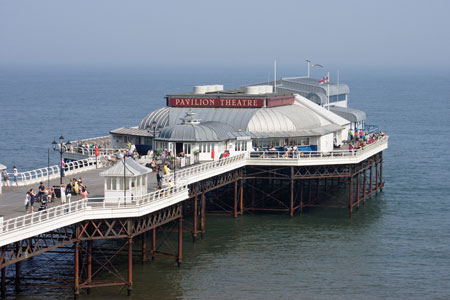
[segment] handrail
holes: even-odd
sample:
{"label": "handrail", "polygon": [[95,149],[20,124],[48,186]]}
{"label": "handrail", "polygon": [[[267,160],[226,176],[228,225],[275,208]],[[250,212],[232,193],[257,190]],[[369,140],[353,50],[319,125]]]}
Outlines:
{"label": "handrail", "polygon": [[179,179],[185,179],[194,175],[196,175],[205,171],[213,169],[217,167],[228,165],[235,162],[243,160],[246,156],[246,153],[242,153],[240,154],[221,159],[220,160],[202,164],[177,171],[166,176],[166,180],[170,180]]}
{"label": "handrail", "polygon": [[[79,154],[83,155],[92,156],[96,156],[95,152],[95,148],[91,148],[85,149],[83,147],[79,146],[73,147],[73,146],[64,151],[66,152],[65,153]],[[98,151],[99,152],[99,156],[105,156],[112,152],[112,154],[114,154],[120,151],[128,151],[124,148],[122,149],[108,148],[99,148]]]}
{"label": "handrail", "polygon": [[388,140],[388,136],[384,136],[367,145],[360,149],[344,150],[334,150],[326,152],[316,151],[299,151],[295,152],[289,151],[250,151],[249,155],[249,159],[281,159],[279,158],[288,159],[300,159],[319,158],[330,159],[334,158],[351,157],[356,157],[368,151],[369,150],[387,142]]}
{"label": "handrail", "polygon": [[0,225],[0,234],[22,229],[28,226],[35,226],[42,223],[77,213],[86,211],[87,209],[96,208],[100,209],[107,208],[114,208],[127,209],[139,207],[158,202],[176,194],[186,191],[188,188],[186,184],[181,184],[176,186],[164,188],[135,198],[129,203],[123,204],[120,197],[116,198],[90,198],[71,202],[52,207],[41,211],[31,213],[3,221]]}
{"label": "handrail", "polygon": [[[35,169],[34,170],[19,172],[17,176],[18,185],[22,186],[36,183],[48,179],[46,178],[52,179],[59,178],[60,174],[60,167],[57,165],[53,165],[48,167]],[[97,167],[101,167],[102,161],[101,159],[97,159],[94,157],[90,157],[88,158],[76,161],[65,163],[65,174],[70,175],[93,169]],[[8,173],[9,179],[9,185],[14,187],[14,180],[13,173]]]}
{"label": "handrail", "polygon": [[[94,208],[99,209],[111,208],[126,209],[140,207],[160,201],[165,200],[169,197],[181,192],[187,191],[189,182],[186,180],[183,183],[157,190],[141,196],[134,196],[130,199],[126,199],[119,197],[97,198],[92,198],[71,202],[53,207],[48,209],[24,215],[4,221],[0,226],[0,233],[5,233],[21,229],[27,226],[34,226],[40,223],[45,222]],[[285,157],[286,151],[280,151],[260,152],[254,151],[250,152],[250,159],[257,159],[261,158],[265,159],[280,158],[302,159],[306,158],[319,157],[328,159],[333,158],[340,158],[344,156],[349,156],[354,157],[359,155],[388,141],[388,136],[384,136],[361,149],[355,149],[350,151],[340,150],[331,151],[327,153],[314,151],[307,152],[307,155],[291,152],[291,156]],[[177,172],[176,176],[181,179],[190,179],[193,176],[215,168],[230,165],[235,162],[244,161],[247,157],[249,153],[245,152],[240,154],[215,161],[188,168]],[[49,168],[38,169],[21,173],[25,173],[33,180],[39,179],[44,176],[50,176],[50,172],[58,174],[59,169],[56,165]],[[95,165],[96,160],[92,158],[86,159],[66,164],[66,172],[75,171],[90,166]],[[169,179],[173,178],[175,174],[171,172]],[[259,157],[251,157],[255,152]],[[38,177],[38,170],[40,174]]]}
{"label": "handrail", "polygon": [[111,137],[110,135],[106,135],[108,136],[93,137],[95,138],[82,139],[76,140],[69,142],[72,144],[78,144],[78,141],[86,142],[98,140],[104,140],[109,139],[110,141]]}

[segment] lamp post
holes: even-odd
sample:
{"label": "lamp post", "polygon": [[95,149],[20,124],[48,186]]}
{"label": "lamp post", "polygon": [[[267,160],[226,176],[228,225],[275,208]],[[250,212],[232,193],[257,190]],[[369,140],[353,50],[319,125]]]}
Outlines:
{"label": "lamp post", "polygon": [[174,151],[174,157],[173,155],[174,159],[174,187],[176,184],[176,151]]}
{"label": "lamp post", "polygon": [[60,154],[60,160],[58,166],[59,164],[60,170],[60,184],[62,184],[62,180],[64,167],[61,162],[63,161],[63,153],[67,151],[67,150],[71,145],[70,141],[69,141],[64,144],[64,137],[61,135],[59,138],[59,151],[58,148],[58,144],[55,140],[52,142],[52,146],[54,151],[58,151]]}
{"label": "lamp post", "polygon": [[152,132],[153,132],[152,148],[153,152],[155,151],[156,147],[156,142],[155,140],[157,131],[161,130],[163,128],[161,125],[157,125],[157,122],[152,120],[151,125],[147,125],[146,129],[149,134]]}
{"label": "lamp post", "polygon": [[123,181],[124,197],[124,204],[126,207],[126,191],[127,187],[126,176],[126,158],[124,154],[123,158],[124,172],[123,177]]}
{"label": "lamp post", "polygon": [[310,68],[313,67],[323,67],[323,65],[319,64],[312,64],[311,60],[304,60],[306,61],[308,65],[307,72],[307,78],[310,78]]}

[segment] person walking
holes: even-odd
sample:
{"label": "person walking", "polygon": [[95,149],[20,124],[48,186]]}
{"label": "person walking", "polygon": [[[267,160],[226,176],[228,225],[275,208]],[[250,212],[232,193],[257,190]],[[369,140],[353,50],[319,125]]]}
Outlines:
{"label": "person walking", "polygon": [[36,200],[36,194],[34,190],[35,189],[30,189],[29,194],[30,192],[30,201],[31,213],[35,212],[34,211],[34,204]]}
{"label": "person walking", "polygon": [[66,189],[64,184],[61,184],[60,189],[61,200],[61,204],[65,204],[66,200]]}
{"label": "person walking", "polygon": [[156,175],[157,183],[158,188],[161,187],[162,177],[163,177],[161,171],[161,170],[159,167]]}
{"label": "person walking", "polygon": [[84,185],[81,189],[81,200],[87,199],[88,195],[87,189]]}
{"label": "person walking", "polygon": [[6,169],[5,168],[2,172],[4,184],[4,186],[9,186],[9,176]]}
{"label": "person walking", "polygon": [[25,199],[24,206],[25,204],[25,212],[28,213],[28,211],[30,204],[31,197],[30,194],[29,190],[26,194]]}
{"label": "person walking", "polygon": [[[72,180],[69,181],[71,182],[67,184],[65,191],[66,197],[69,204],[71,203],[71,199],[73,191]],[[65,198],[64,200],[66,200]]]}
{"label": "person walking", "polygon": [[65,164],[64,160],[61,160],[59,164],[60,168],[60,175],[61,177],[65,177]]}
{"label": "person walking", "polygon": [[13,178],[16,185],[17,187],[18,185],[18,170],[15,165],[13,168]]}

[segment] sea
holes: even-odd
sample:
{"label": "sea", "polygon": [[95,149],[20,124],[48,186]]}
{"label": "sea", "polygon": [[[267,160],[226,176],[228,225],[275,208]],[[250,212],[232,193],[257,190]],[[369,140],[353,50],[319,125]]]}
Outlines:
{"label": "sea", "polygon": [[[183,263],[179,269],[172,260],[160,258],[149,264],[134,263],[132,296],[127,298],[126,291],[114,287],[93,289],[91,295],[82,294],[80,299],[112,300],[120,299],[386,299],[450,299],[450,71],[443,69],[389,69],[361,67],[340,71],[340,81],[350,86],[349,106],[367,112],[367,123],[377,125],[390,136],[389,147],[384,153],[383,177],[385,184],[383,191],[359,208],[350,220],[346,210],[310,209],[292,218],[284,214],[247,214],[235,219],[228,216],[207,216],[206,232],[202,240],[194,243],[188,233],[184,235]],[[80,68],[8,67],[0,68],[0,163],[23,171],[47,166],[49,151],[51,164],[56,164],[58,153],[50,150],[52,141],[62,135],[67,141],[107,135],[109,131],[121,127],[135,126],[151,111],[165,105],[165,94],[190,91],[194,85],[222,84],[229,89],[251,83],[267,81],[270,71],[259,68],[228,67],[115,68],[93,67]],[[21,293],[11,295],[9,299],[72,299],[72,290],[66,289],[25,287]],[[303,75],[301,71],[293,68],[279,71],[285,77]],[[39,256],[32,262],[38,264]],[[319,78],[324,74],[312,74]]]}

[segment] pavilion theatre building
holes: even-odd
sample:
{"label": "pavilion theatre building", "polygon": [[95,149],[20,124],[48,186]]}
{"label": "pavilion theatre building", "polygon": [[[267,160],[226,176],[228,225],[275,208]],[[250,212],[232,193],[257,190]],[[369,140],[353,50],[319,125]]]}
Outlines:
{"label": "pavilion theatre building", "polygon": [[[348,137],[348,131],[362,122],[353,115],[349,118],[345,118],[327,107],[303,96],[294,88],[278,88],[276,93],[271,85],[252,85],[233,90],[224,90],[222,85],[211,85],[207,86],[195,86],[193,92],[178,94],[169,94],[166,98],[166,106],[150,113],[141,121],[138,127],[117,129],[110,132],[113,148],[123,148],[127,142],[134,143],[141,154],[145,154],[149,149],[166,150],[187,156],[198,154],[199,161],[218,160],[221,154],[227,152],[231,155],[249,151],[253,148],[263,149],[290,146],[297,146],[300,150],[328,152],[341,145]],[[339,104],[345,111],[346,105]],[[276,83],[281,87],[283,82]]]}

